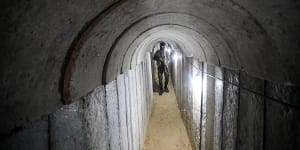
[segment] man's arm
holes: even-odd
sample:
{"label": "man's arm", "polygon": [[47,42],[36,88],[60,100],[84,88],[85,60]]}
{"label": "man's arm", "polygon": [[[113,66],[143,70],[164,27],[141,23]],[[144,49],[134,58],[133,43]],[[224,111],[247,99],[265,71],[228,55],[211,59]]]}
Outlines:
{"label": "man's arm", "polygon": [[153,58],[154,60],[159,61],[158,51],[156,51]]}

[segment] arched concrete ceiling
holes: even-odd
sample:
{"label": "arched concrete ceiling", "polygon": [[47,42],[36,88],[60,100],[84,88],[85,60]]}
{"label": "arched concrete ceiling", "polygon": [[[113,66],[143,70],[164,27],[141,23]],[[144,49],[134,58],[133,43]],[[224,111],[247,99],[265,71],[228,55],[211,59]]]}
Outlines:
{"label": "arched concrete ceiling", "polygon": [[[123,66],[123,70],[129,69],[129,66],[134,66],[140,62],[144,59],[145,52],[151,50],[152,46],[159,41],[166,41],[170,40],[176,42],[180,46],[182,51],[185,56],[191,57],[191,56],[199,58],[203,61],[209,61],[215,64],[219,64],[215,51],[211,45],[204,37],[193,31],[184,27],[171,25],[165,25],[167,26],[162,26],[155,28],[144,34],[138,38],[131,44],[126,53]],[[208,54],[214,58],[207,58]]]}
{"label": "arched concrete ceiling", "polygon": [[[274,68],[270,67],[270,64],[275,65],[283,69],[277,49],[271,45],[272,40],[260,25],[258,25],[248,13],[227,3],[209,3],[195,2],[191,3],[179,1],[155,1],[155,4],[149,1],[131,2],[131,1],[118,7],[101,20],[93,29],[91,36],[84,44],[81,50],[72,73],[72,81],[70,81],[70,91],[73,98],[79,97],[93,88],[102,83],[106,83],[114,79],[120,72],[123,63],[127,70],[129,60],[140,60],[140,57],[130,58],[138,45],[144,43],[140,50],[145,50],[147,43],[156,38],[170,39],[176,41],[194,56],[204,57],[201,51],[218,58],[220,62],[216,64],[216,58],[212,61],[214,64],[236,69],[241,69],[256,76],[269,78],[271,80],[283,80],[285,77],[285,72],[276,72]],[[161,27],[159,27],[165,25],[175,25],[183,27],[172,31],[172,33]],[[201,46],[207,46],[202,49]],[[152,7],[156,5],[159,7]],[[164,35],[159,33],[165,33]]]}

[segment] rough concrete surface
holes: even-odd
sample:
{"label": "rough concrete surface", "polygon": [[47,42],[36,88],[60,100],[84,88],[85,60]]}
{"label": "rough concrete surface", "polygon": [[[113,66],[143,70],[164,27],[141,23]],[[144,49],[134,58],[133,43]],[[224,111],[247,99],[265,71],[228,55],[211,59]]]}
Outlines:
{"label": "rough concrete surface", "polygon": [[[192,118],[190,118],[192,123],[192,126],[191,131],[193,139],[193,143],[194,149],[199,149],[201,145],[200,146],[201,132],[201,116],[202,106],[204,106],[204,104],[200,102],[203,102],[201,101],[208,98],[204,97],[204,95],[207,95],[202,92],[206,92],[203,89],[199,88],[193,88],[193,86],[192,86],[193,93],[193,97],[192,102],[190,102],[192,105]],[[199,62],[199,60],[194,58],[192,64],[193,62],[192,74],[198,76],[198,78],[206,78],[204,77],[203,76],[203,71],[202,73],[203,62]],[[197,84],[200,84],[200,87],[203,87],[204,83],[193,83],[196,81],[192,81],[192,83],[193,85]]]}
{"label": "rough concrete surface", "polygon": [[112,81],[105,86],[106,92],[107,111],[108,121],[109,138],[110,148],[115,150],[119,150],[121,149],[120,144],[120,126],[119,111],[118,98],[116,81]]}
{"label": "rough concrete surface", "polygon": [[[109,5],[112,4],[113,0],[90,0],[86,1],[74,0],[70,1],[64,0],[47,0],[41,1],[37,0],[19,1],[2,1],[0,7],[1,33],[1,37],[0,74],[1,81],[0,86],[1,91],[0,114],[1,121],[0,126],[0,136],[10,134],[13,130],[31,123],[45,115],[52,113],[61,107],[61,85],[62,71],[69,48],[74,39],[83,27],[88,22]],[[94,89],[82,89],[75,90],[78,91],[83,90],[82,97]],[[80,88],[81,86],[74,86]]]}
{"label": "rough concrete surface", "polygon": [[127,121],[126,120],[127,125],[128,129],[127,127],[128,142],[128,146],[129,150],[133,149],[133,134],[132,123],[131,125],[132,121],[132,108],[131,101],[132,99],[130,97],[130,91],[129,80],[129,76],[128,72],[125,72],[124,75],[125,84],[126,104],[127,111],[126,115]]}
{"label": "rough concrete surface", "polygon": [[221,150],[222,142],[222,124],[223,106],[223,82],[222,80],[216,79],[215,82],[215,105],[214,110],[215,108],[214,128],[213,145],[214,150]]}
{"label": "rough concrete surface", "polygon": [[299,109],[295,109],[290,107],[273,101],[269,99],[266,99],[266,120],[265,125],[266,129],[265,134],[265,150],[293,150],[300,149],[300,113]]}
{"label": "rough concrete surface", "polygon": [[288,104],[298,107],[298,110],[300,107],[300,103],[299,99],[300,95],[300,87],[295,86],[291,85],[285,85],[268,81],[267,83],[266,81],[266,96],[277,100],[282,102]]}
{"label": "rough concrete surface", "polygon": [[231,84],[235,85],[239,85],[239,71],[235,70],[231,70],[231,69],[224,68],[224,81],[225,81]]}
{"label": "rough concrete surface", "polygon": [[[109,150],[109,137],[108,132],[109,134],[108,126],[107,121],[108,123],[107,116],[107,104],[105,96],[105,90],[104,86],[99,86],[90,94],[84,99],[84,130],[87,143],[87,147],[84,149],[93,150]],[[70,127],[73,124],[69,124]]]}
{"label": "rough concrete surface", "polygon": [[139,144],[139,148],[137,149],[141,149],[143,141],[143,135],[144,137],[143,130],[143,120],[142,116],[143,112],[141,108],[142,108],[142,101],[143,101],[142,97],[141,93],[142,95],[141,88],[141,74],[140,76],[141,68],[141,64],[140,64],[135,67],[135,73],[136,77],[135,75],[136,83],[136,88],[137,100],[136,98],[137,105],[138,125],[139,125],[138,128]]}
{"label": "rough concrete surface", "polygon": [[222,150],[236,150],[236,146],[237,128],[238,106],[238,99],[239,95],[238,87],[227,83],[225,83],[224,86],[224,98],[222,123]]}
{"label": "rough concrete surface", "polygon": [[264,98],[251,92],[242,89],[240,92],[240,98],[238,123],[239,124],[238,129],[238,144],[237,149],[240,150],[263,150],[263,144],[264,122]]}
{"label": "rough concrete surface", "polygon": [[[205,62],[203,65],[202,71],[203,69],[202,76],[202,85],[200,91],[202,92],[201,109],[201,120],[200,125],[201,123],[200,134],[201,134],[200,141],[200,149],[207,149],[206,141],[210,139],[207,139],[206,137],[208,130],[209,127],[207,126],[208,122],[208,116],[209,116],[208,112],[208,108],[207,103],[209,96],[207,85],[209,84],[207,78],[208,78],[207,74],[204,74],[204,72],[207,72],[207,65]],[[195,83],[193,83],[191,87],[195,88]],[[198,143],[198,141],[195,141],[195,143]]]}
{"label": "rough concrete surface", "polygon": [[48,150],[49,146],[49,141],[48,130],[49,132],[48,125],[48,119],[49,118],[45,117],[43,119],[38,121],[31,125],[27,128],[8,138],[0,142],[0,149],[3,150]]}
{"label": "rough concrete surface", "polygon": [[250,76],[251,75],[244,73],[246,72],[241,72],[240,75],[240,87],[251,91],[256,92],[263,95],[264,93],[264,80],[256,77]]}
{"label": "rough concrete surface", "polygon": [[139,142],[138,130],[139,128],[137,120],[138,119],[137,115],[138,115],[137,109],[136,94],[136,89],[135,91],[136,86],[136,82],[134,70],[128,70],[128,79],[130,95],[130,99],[131,117],[131,122],[132,140],[133,147],[131,148],[134,150],[138,150]]}
{"label": "rough concrete surface", "polygon": [[76,102],[71,104],[67,106],[65,106],[61,108],[50,116],[50,125],[51,145],[51,149],[56,150],[70,149],[79,150],[85,149],[87,146],[84,128],[85,128],[84,119],[84,112],[83,108],[82,101],[78,101]]}
{"label": "rough concrete surface", "polygon": [[126,93],[125,84],[125,80],[124,75],[119,75],[117,79],[118,98],[119,105],[119,109],[120,127],[120,133],[121,149],[124,150],[129,150],[128,141],[129,141],[128,136],[128,131],[127,120],[128,120],[127,116],[128,116],[127,114],[129,110],[127,107],[126,102],[127,104],[126,98],[125,91]]}
{"label": "rough concrete surface", "polygon": [[207,94],[206,107],[205,105],[207,112],[207,121],[206,125],[207,127],[205,137],[206,141],[205,142],[205,146],[207,150],[211,150],[213,149],[214,133],[214,128],[215,110],[215,92],[216,94],[215,87],[215,79],[209,76],[207,76]]}
{"label": "rough concrete surface", "polygon": [[109,139],[107,121],[107,108],[105,96],[105,90],[103,86],[99,86],[81,100],[73,103],[67,106],[62,107],[61,109],[51,115],[50,116],[50,133],[51,140],[50,144],[51,149],[61,150],[66,149],[77,149],[79,150],[84,149],[95,150],[93,149],[105,150],[109,150]]}

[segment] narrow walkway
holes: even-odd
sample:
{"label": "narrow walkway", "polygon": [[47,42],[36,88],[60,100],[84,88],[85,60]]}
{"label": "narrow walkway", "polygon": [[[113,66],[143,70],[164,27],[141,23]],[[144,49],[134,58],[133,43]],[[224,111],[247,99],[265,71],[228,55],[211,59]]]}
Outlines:
{"label": "narrow walkway", "polygon": [[175,95],[172,86],[169,86],[170,91],[169,93],[165,93],[161,96],[158,95],[158,93],[154,93],[153,101],[152,115],[151,115],[147,131],[147,135],[144,147],[144,150],[192,150],[190,143],[188,139],[187,133],[182,120],[180,114],[177,104]]}

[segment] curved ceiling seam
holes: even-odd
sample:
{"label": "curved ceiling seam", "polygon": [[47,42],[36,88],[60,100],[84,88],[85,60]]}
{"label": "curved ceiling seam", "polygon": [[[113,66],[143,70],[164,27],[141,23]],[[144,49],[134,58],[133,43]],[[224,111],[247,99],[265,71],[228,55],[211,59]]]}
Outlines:
{"label": "curved ceiling seam", "polygon": [[108,65],[111,55],[117,44],[120,40],[132,27],[146,19],[156,15],[163,14],[165,14],[160,12],[161,13],[156,13],[148,15],[145,16],[139,19],[138,19],[134,22],[125,28],[120,34],[114,41],[106,56],[103,68],[102,75],[102,84],[106,84],[106,74]]}
{"label": "curved ceiling seam", "polygon": [[213,48],[214,52],[216,55],[219,65],[220,66],[222,66],[222,64],[218,53],[217,53],[215,45],[211,43],[212,42],[208,39],[206,34],[201,34],[204,39],[208,42],[211,47],[212,45],[212,50]]}
{"label": "curved ceiling seam", "polygon": [[[218,33],[220,32],[214,25],[209,23],[209,22],[204,19],[189,13],[183,12],[170,11],[168,12],[160,12],[147,15],[137,20],[124,29],[121,33],[116,39],[113,43],[105,59],[105,62],[103,67],[102,76],[102,84],[105,84],[106,82],[106,73],[108,68],[108,62],[112,53],[113,50],[116,45],[124,34],[134,26],[144,20],[151,17],[163,14],[183,14],[189,16],[191,16],[203,21],[214,28]],[[226,44],[228,44],[225,40]],[[225,37],[221,38],[224,39],[224,38]]]}
{"label": "curved ceiling seam", "polygon": [[237,8],[241,10],[242,11],[243,11],[249,16],[250,20],[252,20],[256,26],[258,26],[261,31],[264,35],[267,35],[267,37],[270,37],[265,29],[254,16],[250,11],[243,6],[237,3],[232,0],[228,0],[233,6],[237,6]]}
{"label": "curved ceiling seam", "polygon": [[[134,42],[136,42],[137,39],[145,33],[149,31],[158,27],[172,25],[182,27],[190,30],[197,33],[197,34],[201,34],[197,31],[196,31],[189,27],[183,25],[177,24],[161,24],[159,25],[158,25],[151,27],[147,29],[142,32],[137,36],[136,37],[129,45],[126,50],[125,54],[123,55],[125,56],[129,50],[129,49]],[[138,46],[136,46],[136,47],[133,51],[131,55],[131,59],[130,64],[132,64],[132,59],[134,55],[136,52],[136,50]],[[207,62],[207,59],[205,51],[202,49],[203,54],[204,52],[205,59]],[[123,58],[122,67],[123,67],[124,60]],[[151,36],[150,34],[148,37]],[[199,45],[201,46],[200,43]],[[145,37],[144,39],[146,39]],[[197,41],[196,39],[195,41]]]}
{"label": "curved ceiling seam", "polygon": [[[221,36],[221,40],[222,38],[228,47],[228,51],[229,50],[231,51],[231,55],[232,55],[234,59],[235,57],[235,62],[238,63],[236,62],[240,62],[235,56],[233,51],[234,49],[231,45],[229,41],[225,40],[228,39],[224,37],[228,37],[222,33],[214,24],[212,24],[203,18],[189,13],[182,13],[184,14],[192,16],[198,19],[203,21],[212,27],[218,34],[215,35],[219,35]],[[224,32],[226,32],[225,28],[224,30],[222,26],[218,26],[223,29]]]}
{"label": "curved ceiling seam", "polygon": [[[90,34],[98,23],[110,12],[128,0],[119,0],[111,5],[106,9],[100,13],[96,17],[92,19],[85,29],[81,31],[77,37],[71,42],[76,44],[71,44],[70,48],[71,49],[71,54],[66,56],[66,62],[70,62],[65,64],[66,67],[61,68],[63,71],[62,76],[63,80],[62,84],[63,90],[62,89],[63,100],[65,104],[69,100],[67,100],[70,96],[69,84],[72,73],[73,63],[74,65],[76,61],[79,53],[82,46],[88,38],[86,36]],[[189,13],[181,12],[170,11],[168,12],[164,12],[156,13],[148,15],[149,16],[161,14],[172,13],[177,13],[184,14],[195,17],[205,22],[210,25],[220,33],[220,31],[213,25],[208,22],[204,19]],[[257,24],[258,22],[255,18],[248,10],[244,9],[243,10],[247,12],[248,12],[248,14],[255,24],[265,31],[264,34],[267,34],[266,36],[269,37],[267,33],[266,32],[262,26],[258,26],[261,24]],[[231,47],[231,48],[228,49],[232,49],[230,42],[227,41],[223,34],[221,34],[227,45]],[[85,35],[85,39],[81,36]],[[76,49],[79,51],[75,53]],[[106,83],[104,82],[102,81],[102,83]]]}
{"label": "curved ceiling seam", "polygon": [[[140,56],[140,52],[145,52],[143,51],[136,51],[138,52],[134,51],[132,55],[130,64],[130,68],[132,68],[133,60],[132,59],[137,57]],[[180,44],[184,46],[178,46],[182,49],[180,50],[184,49],[188,49],[185,47],[185,44]],[[135,59],[135,64],[141,63],[137,61],[139,60],[138,59]],[[169,39],[169,40],[173,41],[173,42],[178,44],[178,41],[176,41]],[[134,49],[136,49],[140,46],[136,46],[136,48]],[[135,55],[139,55],[135,57],[132,56]],[[136,54],[137,53],[139,54]]]}
{"label": "curved ceiling seam", "polygon": [[[199,37],[199,35],[207,41],[204,41],[209,44],[209,46],[210,44],[216,56],[218,61],[218,65],[221,66],[221,62],[220,61],[219,56],[215,49],[215,45],[214,47],[210,40],[208,40],[205,36],[201,36],[202,34],[202,33],[197,32],[199,31],[193,30],[193,29],[186,26],[181,25],[179,26],[188,27],[186,28],[190,29],[198,34]],[[202,49],[200,50],[203,52],[205,59],[206,63],[208,61],[206,52],[205,52],[203,47],[201,46],[203,45],[199,43],[199,40],[195,40],[193,37],[194,41],[198,42],[197,46],[198,44]],[[136,60],[136,64],[138,63]],[[207,34],[203,33],[205,35]],[[137,48],[136,46],[135,50]],[[135,53],[135,52],[136,51],[132,52]],[[132,60],[131,63],[132,65]]]}
{"label": "curved ceiling seam", "polygon": [[[216,51],[215,47],[214,47],[212,43],[211,45],[210,39],[209,41],[207,37],[206,37],[207,35],[205,33],[201,33],[201,34],[196,30],[195,30],[192,28],[185,26],[183,27],[186,27],[196,32],[200,35],[206,35],[204,38],[206,39],[213,48],[215,53],[218,60],[219,65],[221,66],[221,64],[219,56],[217,52]],[[188,13],[180,13],[182,14],[194,17],[203,21],[204,21],[215,29],[217,29],[216,27],[205,20],[197,16],[192,15]],[[229,44],[226,42],[224,37],[222,35],[222,38],[226,44],[227,45]],[[217,30],[219,34],[221,32]],[[172,12],[169,14],[173,13],[175,12]],[[170,13],[165,13],[168,14]],[[158,15],[160,15],[159,13]]]}
{"label": "curved ceiling seam", "polygon": [[[138,62],[138,58],[136,57],[140,56],[140,54],[141,52],[145,52],[146,51],[136,51],[136,48],[137,50],[140,46],[140,44],[136,45],[138,46],[135,46],[135,48],[131,48],[135,50],[133,51],[129,51],[132,52],[132,55],[130,63],[131,66],[129,67],[132,67],[133,61],[132,59],[135,58],[134,61],[135,59],[135,64],[139,63]],[[170,40],[176,43],[185,43],[183,42],[179,42],[183,40],[181,40],[176,38],[169,39],[164,37],[163,39],[162,37],[162,41],[165,41]],[[181,49],[188,51],[187,50],[189,49],[185,46],[188,44],[179,44],[183,46],[179,46],[184,48]],[[157,40],[153,40],[151,41],[156,41]],[[202,51],[203,53],[205,52],[203,51]],[[133,56],[136,55],[135,57]],[[150,42],[152,43],[154,42]],[[191,45],[190,47],[192,47]]]}
{"label": "curved ceiling seam", "polygon": [[[201,41],[195,40],[201,48],[201,49],[203,51],[204,54],[204,57],[205,57],[205,62],[207,62],[209,60],[207,59],[207,55],[204,49],[202,44],[201,44]],[[210,46],[211,44],[210,41],[207,41],[209,43]],[[191,38],[194,39],[194,37]],[[217,56],[217,53],[215,52]],[[214,51],[215,51],[215,50]]]}
{"label": "curved ceiling seam", "polygon": [[[175,42],[174,43],[170,45],[174,46],[174,44],[177,49],[176,50],[180,52],[182,54],[183,53],[182,49],[186,48],[184,46],[183,44],[183,48],[179,45],[178,44],[177,42],[173,41],[171,42]],[[141,57],[146,58],[147,57],[147,53],[143,53],[145,54]],[[154,41],[151,43],[155,43],[158,41]]]}
{"label": "curved ceiling seam", "polygon": [[[124,53],[123,58],[122,65],[120,73],[124,72],[123,71],[123,67],[125,56],[129,50],[129,49],[134,42],[142,35],[146,32],[147,32],[158,27],[168,25],[173,25],[183,27],[189,29],[194,32],[195,32],[199,35],[207,35],[204,33],[200,33],[196,30],[193,29],[193,28],[179,24],[160,24],[162,25],[157,25],[149,28],[145,30],[137,36],[136,37],[129,45],[126,50],[125,55]],[[210,45],[211,45],[214,50],[214,52],[218,60],[218,63],[221,64],[220,61],[219,56],[215,49],[213,48],[215,48],[211,42],[211,41],[206,38],[207,37],[202,36],[209,44]],[[205,55],[206,62],[207,61],[207,57],[205,52],[203,48],[202,49],[202,51]],[[134,55],[135,51],[134,49],[132,56]],[[203,46],[200,44],[197,45],[201,45],[201,47]],[[194,40],[197,41],[199,40]],[[131,62],[132,64],[132,59]]]}
{"label": "curved ceiling seam", "polygon": [[[155,25],[157,26],[150,27],[150,30],[149,28],[145,30],[136,36],[136,39],[135,37],[133,41],[132,39],[132,43],[131,41],[130,43],[126,50],[125,49],[125,53],[124,53],[122,62],[121,67],[120,73],[123,73],[123,67],[125,56],[126,56],[128,51],[129,51],[129,49],[134,42],[142,35],[146,32],[157,27],[162,26],[160,25]],[[164,24],[167,25],[171,25],[169,24]]]}
{"label": "curved ceiling seam", "polygon": [[60,84],[62,89],[60,89],[62,97],[62,100],[63,104],[68,104],[71,102],[70,99],[70,82],[72,74],[73,67],[76,62],[77,59],[84,44],[90,36],[93,30],[98,24],[104,18],[111,12],[124,3],[128,1],[129,0],[118,0],[105,8],[97,15],[85,24],[73,40],[69,48],[65,57],[63,65],[61,71],[61,75]]}

